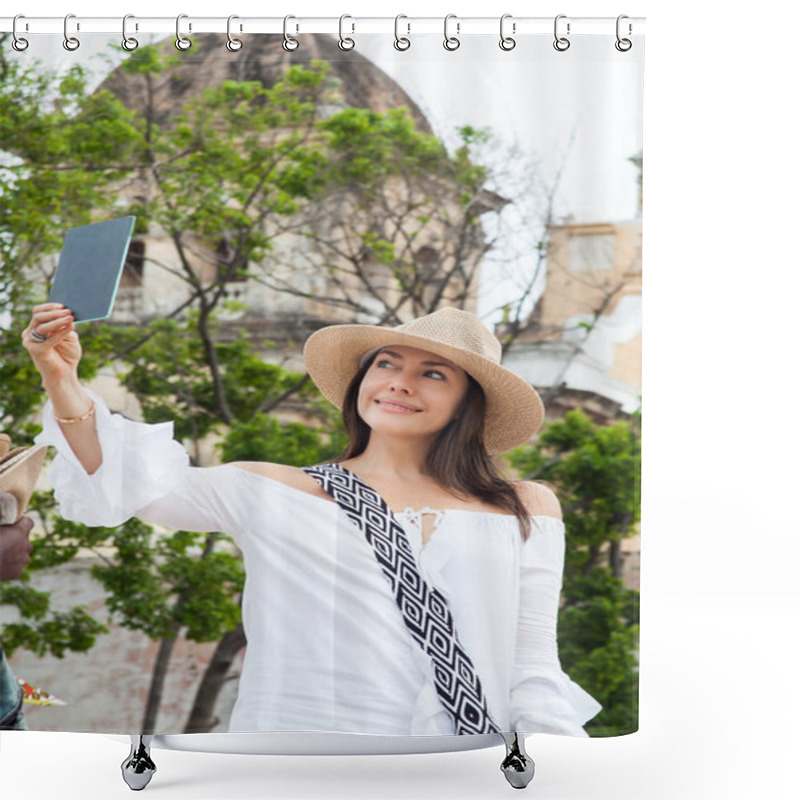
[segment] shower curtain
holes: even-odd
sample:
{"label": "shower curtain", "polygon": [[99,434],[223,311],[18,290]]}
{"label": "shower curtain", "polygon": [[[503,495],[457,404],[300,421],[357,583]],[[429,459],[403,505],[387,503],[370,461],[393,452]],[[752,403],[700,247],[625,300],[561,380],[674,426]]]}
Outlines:
{"label": "shower curtain", "polygon": [[[272,730],[431,736],[453,734],[426,657],[408,638],[392,599],[357,596],[386,590],[362,539],[338,533],[321,549],[306,501],[282,485],[252,484],[266,538],[255,542],[237,533],[240,496],[221,512],[231,528],[177,512],[174,525],[137,516],[187,459],[196,468],[250,460],[302,467],[333,459],[346,444],[339,415],[307,378],[301,351],[309,334],[327,325],[357,323],[393,327],[450,306],[474,313],[502,343],[502,364],[538,390],[547,411],[542,432],[499,459],[507,476],[544,482],[561,501],[565,535],[553,520],[537,522],[524,545],[487,522],[479,533],[509,550],[516,578],[492,570],[497,551],[463,564],[458,555],[473,521],[411,509],[402,521],[423,574],[447,599],[501,730],[599,736],[627,734],[637,729],[643,36],[574,36],[556,19],[554,34],[514,38],[511,18],[499,35],[461,36],[454,18],[441,36],[414,36],[398,18],[394,35],[353,32],[344,18],[339,33],[252,34],[210,33],[136,34],[131,20],[128,36],[66,33],[66,47],[28,35],[28,47],[2,41],[2,157],[3,429],[18,447],[44,441],[56,459],[44,470],[26,513],[34,522],[29,566],[1,583],[4,697],[19,693],[28,730],[166,734]],[[20,338],[34,304],[46,302],[64,235],[71,226],[133,214],[136,225],[109,320],[79,325],[84,353],[80,376],[96,401],[98,424],[109,427],[103,454],[117,469],[90,483],[74,471]],[[524,574],[546,587],[528,609],[532,637],[521,662],[515,647]],[[423,515],[437,528],[422,547]],[[208,497],[222,478],[210,477]]]}

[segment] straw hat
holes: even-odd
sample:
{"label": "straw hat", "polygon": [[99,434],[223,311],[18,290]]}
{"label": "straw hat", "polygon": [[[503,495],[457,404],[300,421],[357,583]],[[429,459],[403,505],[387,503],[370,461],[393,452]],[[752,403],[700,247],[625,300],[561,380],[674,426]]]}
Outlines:
{"label": "straw hat", "polygon": [[393,328],[358,324],[332,325],[319,330],[310,336],[304,348],[305,363],[310,376],[324,396],[337,407],[341,408],[347,387],[358,370],[364,355],[377,348],[392,345],[404,345],[428,351],[444,357],[461,367],[479,383],[485,392],[487,403],[484,431],[484,445],[490,454],[500,453],[526,442],[540,428],[544,414],[543,404],[537,392],[521,378],[500,364],[502,350],[500,342],[481,322],[477,316],[456,308],[446,307]]}
{"label": "straw hat", "polygon": [[8,434],[0,433],[0,523],[9,524],[19,520],[26,508],[44,462],[47,449],[46,445],[13,448]]}

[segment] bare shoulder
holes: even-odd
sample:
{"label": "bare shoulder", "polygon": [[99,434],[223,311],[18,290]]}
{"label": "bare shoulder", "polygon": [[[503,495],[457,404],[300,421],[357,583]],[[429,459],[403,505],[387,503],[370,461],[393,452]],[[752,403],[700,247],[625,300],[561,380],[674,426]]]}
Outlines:
{"label": "bare shoulder", "polygon": [[561,506],[553,491],[543,484],[532,481],[518,481],[515,485],[520,498],[531,515],[554,517],[558,519],[562,518]]}
{"label": "bare shoulder", "polygon": [[231,466],[266,477],[307,493],[321,496],[325,496],[323,491],[317,482],[298,467],[270,462],[254,462],[242,461],[240,462],[229,462],[228,466]]}

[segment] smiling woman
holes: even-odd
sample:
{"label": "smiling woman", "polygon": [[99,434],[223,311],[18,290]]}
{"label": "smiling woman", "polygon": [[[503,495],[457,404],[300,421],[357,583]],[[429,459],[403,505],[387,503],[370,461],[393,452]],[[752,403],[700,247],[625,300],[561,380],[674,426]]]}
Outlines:
{"label": "smiling woman", "polygon": [[[467,375],[462,369],[451,362],[438,361],[434,353],[398,345],[392,349],[383,348],[374,357],[361,382],[358,398],[358,413],[376,437],[384,433],[390,437],[393,431],[409,436],[409,442],[427,449],[435,437],[453,418],[466,393]],[[417,417],[412,426],[388,427],[384,425],[397,415]],[[389,414],[389,421],[384,417]]]}
{"label": "smiling woman", "polygon": [[527,442],[544,418],[541,399],[531,386],[500,364],[500,343],[473,314],[447,307],[397,327],[338,325],[320,329],[308,339],[303,355],[310,375],[322,393],[341,410],[350,443],[334,462],[301,468],[262,462],[243,462],[211,468],[191,468],[182,446],[171,438],[169,426],[147,426],[112,415],[100,399],[82,388],[76,376],[81,349],[67,308],[37,307],[23,338],[50,396],[41,439],[59,450],[51,475],[64,517],[95,525],[115,526],[132,516],[177,529],[229,532],[243,553],[247,576],[242,615],[248,644],[230,730],[237,732],[317,730],[390,736],[506,733],[519,756],[523,734],[537,731],[585,735],[582,727],[601,707],[560,670],[555,635],[564,553],[564,532],[557,500],[548,489],[533,483],[513,483],[502,477],[491,455]]}

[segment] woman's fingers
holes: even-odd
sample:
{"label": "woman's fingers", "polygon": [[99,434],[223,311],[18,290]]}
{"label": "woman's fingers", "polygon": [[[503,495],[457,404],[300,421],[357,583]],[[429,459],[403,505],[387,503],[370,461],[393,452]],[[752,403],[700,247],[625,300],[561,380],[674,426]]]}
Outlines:
{"label": "woman's fingers", "polygon": [[[39,305],[34,307],[31,321],[23,333],[24,338],[35,344],[44,343],[38,337],[51,337],[55,332],[72,326],[74,319],[72,312],[61,304],[50,303]],[[37,334],[32,336],[33,332]]]}
{"label": "woman's fingers", "polygon": [[51,322],[60,320],[64,320],[73,316],[71,310],[62,307],[57,309],[47,309],[33,312],[31,323],[32,327],[38,327]]}
{"label": "woman's fingers", "polygon": [[48,335],[48,339],[47,344],[53,346],[58,344],[69,337],[74,332],[72,323],[62,329]]}
{"label": "woman's fingers", "polygon": [[66,315],[62,315],[49,321],[37,321],[34,325],[35,330],[41,335],[45,336],[49,336],[66,326],[71,326],[74,321],[74,317],[69,313]]}
{"label": "woman's fingers", "polygon": [[72,334],[77,342],[77,333],[75,328],[74,319],[70,313],[50,321],[37,323],[34,318],[22,334],[23,345],[33,354],[37,352],[43,353],[52,349],[59,344],[65,341]]}
{"label": "woman's fingers", "polygon": [[31,326],[35,326],[42,323],[50,321],[60,316],[64,316],[72,312],[60,303],[39,304],[32,309]]}

